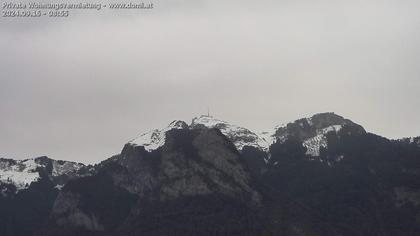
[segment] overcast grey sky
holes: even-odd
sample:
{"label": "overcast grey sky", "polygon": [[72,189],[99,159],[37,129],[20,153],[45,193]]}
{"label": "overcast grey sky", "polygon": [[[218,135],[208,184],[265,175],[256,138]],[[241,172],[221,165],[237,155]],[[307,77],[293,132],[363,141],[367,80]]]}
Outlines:
{"label": "overcast grey sky", "polygon": [[369,131],[391,138],[420,135],[420,0],[410,0],[288,1],[156,0],[152,11],[86,12],[73,13],[68,19],[0,19],[0,157],[25,158],[46,155],[52,158],[94,163],[119,152],[128,140],[147,130],[164,126],[174,119],[181,119],[190,122],[193,117],[207,112],[207,106],[216,117],[257,131],[270,130],[276,125],[318,112],[333,111],[362,125]]}

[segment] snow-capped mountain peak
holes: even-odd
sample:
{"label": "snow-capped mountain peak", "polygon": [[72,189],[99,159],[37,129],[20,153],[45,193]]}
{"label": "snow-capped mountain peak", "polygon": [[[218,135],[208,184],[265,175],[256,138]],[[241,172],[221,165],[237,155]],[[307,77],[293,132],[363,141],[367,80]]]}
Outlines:
{"label": "snow-capped mountain peak", "polygon": [[217,128],[226,136],[232,141],[238,150],[242,150],[246,146],[250,146],[265,151],[267,151],[269,147],[272,143],[270,138],[267,138],[270,136],[265,134],[259,135],[247,129],[227,122],[213,117],[208,115],[203,115],[193,119],[190,128],[197,128],[203,126],[209,128]]}
{"label": "snow-capped mountain peak", "polygon": [[247,129],[227,122],[208,115],[201,115],[203,116],[196,117],[192,119],[191,125],[188,125],[183,121],[176,120],[170,123],[167,127],[160,129],[156,129],[142,134],[128,143],[135,146],[143,146],[148,151],[155,150],[164,145],[165,141],[165,133],[172,129],[194,129],[202,127],[211,128],[217,128],[232,141],[238,150],[242,150],[246,146],[251,146],[264,151],[268,150],[269,145],[271,145],[273,139],[271,134],[265,133],[257,134]]}
{"label": "snow-capped mountain peak", "polygon": [[327,147],[327,133],[332,132],[338,133],[343,126],[354,126],[358,130],[364,132],[363,128],[349,120],[333,113],[320,113],[312,116],[294,121],[284,125],[277,126],[273,132],[261,132],[259,133],[253,132],[246,128],[235,125],[209,115],[203,115],[193,118],[191,124],[187,125],[184,121],[175,120],[166,127],[161,129],[156,129],[142,134],[128,143],[135,146],[143,146],[148,151],[155,150],[165,144],[165,135],[168,130],[175,129],[195,129],[203,127],[210,128],[218,128],[236,147],[240,152],[246,146],[254,147],[265,152],[269,151],[269,147],[276,141],[283,142],[291,137],[301,142],[307,149],[307,154],[311,156],[319,156],[321,147]]}
{"label": "snow-capped mountain peak", "polygon": [[35,159],[30,159],[17,161],[6,159],[0,159],[0,182],[14,185],[18,191],[27,188],[32,182],[37,181],[40,177],[37,168],[41,166],[35,162]]}
{"label": "snow-capped mountain peak", "polygon": [[165,141],[165,136],[166,132],[172,129],[181,129],[188,128],[188,126],[184,121],[178,120],[174,120],[166,127],[161,129],[157,129],[149,131],[140,135],[136,138],[130,141],[129,140],[129,144],[136,146],[142,146],[146,149],[144,150],[150,151],[155,150],[164,145]]}
{"label": "snow-capped mountain peak", "polygon": [[[1,158],[0,161],[0,183],[9,184],[16,186],[16,191],[19,191],[28,188],[32,182],[36,182],[41,178],[40,171],[45,171],[46,174],[53,178],[64,176],[68,176],[70,178],[75,175],[77,175],[77,172],[82,168],[86,166],[82,164],[74,162],[66,161],[62,161],[50,159],[46,157],[37,157],[39,158],[34,158],[22,160],[5,159]],[[58,182],[62,182],[60,179]]]}
{"label": "snow-capped mountain peak", "polygon": [[307,148],[306,154],[312,156],[319,156],[321,147],[327,147],[327,139],[326,134],[330,132],[339,132],[343,126],[352,126],[357,128],[360,132],[364,132],[364,129],[360,126],[347,119],[333,113],[328,112],[326,113],[322,113],[316,114],[311,117],[299,119],[293,122],[291,122],[285,125],[277,126],[275,133],[275,137],[279,142],[283,142],[289,138],[293,138],[298,140],[302,142],[303,146]]}

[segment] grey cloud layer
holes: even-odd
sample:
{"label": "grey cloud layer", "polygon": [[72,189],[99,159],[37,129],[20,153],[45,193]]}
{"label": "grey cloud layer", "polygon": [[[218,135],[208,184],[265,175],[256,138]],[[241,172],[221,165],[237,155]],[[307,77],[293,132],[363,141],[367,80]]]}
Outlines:
{"label": "grey cloud layer", "polygon": [[101,160],[119,151],[127,140],[148,129],[162,126],[174,119],[190,120],[194,116],[205,113],[208,106],[216,116],[258,130],[267,130],[277,124],[317,112],[334,111],[364,125],[368,130],[391,138],[420,135],[420,96],[418,92],[420,88],[420,21],[418,1],[370,1],[240,1],[155,1],[156,8],[148,12],[127,12],[79,13],[67,19],[34,21],[5,19],[0,22],[0,114],[0,156],[22,158],[45,154],[54,158],[90,162]]}

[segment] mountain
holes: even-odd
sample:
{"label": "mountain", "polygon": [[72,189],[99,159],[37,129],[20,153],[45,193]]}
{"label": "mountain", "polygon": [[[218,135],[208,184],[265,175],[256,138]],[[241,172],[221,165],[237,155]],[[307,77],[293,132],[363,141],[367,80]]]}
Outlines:
{"label": "mountain", "polygon": [[[270,160],[267,164],[269,169],[259,177],[272,189],[271,197],[276,196],[270,205],[273,222],[269,228],[283,228],[286,235],[301,235],[293,229],[314,235],[417,235],[420,228],[420,151],[419,146],[402,142],[397,142],[367,132],[360,126],[348,120],[331,113],[316,114],[308,119],[300,119],[276,131],[277,142],[270,147]],[[320,152],[312,152],[313,146],[307,145],[308,141],[315,137],[319,138],[320,133],[323,141],[314,145]],[[275,221],[279,217],[285,218],[282,224]],[[310,223],[315,221],[320,224],[315,227]],[[323,132],[326,128],[330,132]],[[296,206],[301,206],[303,210]]]}
{"label": "mountain", "polygon": [[32,158],[34,159],[18,160],[0,158],[0,223],[0,235],[31,235],[47,218],[53,203],[59,191],[69,180],[90,175],[92,171],[92,167],[79,163],[65,161],[55,160],[45,157]]}
{"label": "mountain", "polygon": [[267,132],[254,132],[248,129],[207,115],[193,118],[191,124],[176,119],[165,127],[140,134],[123,146],[121,153],[92,166],[69,162],[52,160],[46,157],[17,161],[6,159],[0,160],[0,184],[2,191],[0,198],[0,235],[107,235],[111,236],[128,235],[324,235],[328,236],[355,235],[417,235],[420,230],[420,151],[419,138],[392,140],[367,132],[362,126],[334,113],[321,113],[278,126]]}
{"label": "mountain", "polygon": [[234,143],[234,144],[238,150],[242,151],[245,146],[254,147],[263,151],[267,151],[272,141],[271,139],[268,139],[262,134],[259,135],[247,129],[215,118],[211,116],[202,115],[204,116],[197,117],[192,120],[190,127],[194,129],[195,128],[202,126],[209,128],[216,128],[220,130],[230,141]]}
{"label": "mountain", "polygon": [[352,127],[354,133],[365,133],[366,131],[360,125],[356,124],[351,121],[333,113],[320,113],[308,118],[299,119],[286,125],[276,127],[274,137],[280,142],[284,142],[288,139],[295,139],[303,143],[303,146],[307,148],[306,154],[313,156],[319,156],[322,147],[327,147],[327,133],[337,133],[344,127]]}
{"label": "mountain", "polygon": [[270,145],[277,141],[280,142],[285,142],[286,140],[293,139],[303,143],[303,146],[307,148],[306,154],[315,157],[320,156],[321,148],[326,148],[328,144],[327,139],[327,134],[336,133],[344,127],[352,130],[349,132],[360,133],[366,133],[363,127],[351,121],[333,113],[320,113],[308,118],[299,119],[293,122],[275,127],[274,131],[268,131],[256,133],[247,129],[213,117],[209,115],[204,115],[193,118],[190,125],[183,121],[177,120],[170,123],[167,127],[160,129],[156,129],[142,134],[128,143],[139,146],[144,146],[147,151],[154,150],[160,147],[164,144],[166,131],[173,129],[183,129],[187,128],[192,129],[203,127],[219,129],[236,147],[240,152],[246,147],[252,147],[268,153]]}
{"label": "mountain", "polygon": [[165,143],[166,137],[166,132],[173,129],[183,129],[188,128],[188,126],[184,121],[174,120],[167,127],[160,129],[156,129],[142,134],[137,137],[129,142],[130,145],[137,146],[143,146],[145,150],[150,151],[155,150],[160,147],[162,147]]}
{"label": "mountain", "polygon": [[[209,129],[205,127],[190,129],[178,122],[174,122],[169,126],[174,128],[166,132],[163,140],[160,131],[152,131],[146,146],[140,146],[132,141],[124,146],[121,154],[103,163],[97,174],[69,182],[62,190],[54,203],[47,229],[40,235],[102,235],[107,232],[113,235],[175,235],[198,234],[203,235],[226,234],[240,235],[256,232],[258,221],[256,211],[261,204],[261,197],[255,187],[246,167],[234,145],[218,129]],[[144,135],[134,141],[144,140]],[[158,149],[148,149],[152,146]]]}
{"label": "mountain", "polygon": [[14,193],[18,193],[18,192],[29,188],[32,183],[38,181],[43,176],[47,177],[54,183],[56,188],[60,188],[70,179],[84,176],[88,174],[90,170],[84,164],[68,161],[54,160],[44,156],[45,157],[32,158],[34,159],[17,160],[0,158],[0,182],[6,186],[10,186],[11,189],[3,189],[3,196],[10,190]]}
{"label": "mountain", "polygon": [[144,146],[147,151],[154,150],[162,146],[165,142],[165,135],[166,131],[173,129],[186,129],[184,128],[194,129],[202,127],[213,128],[219,129],[223,134],[231,140],[238,150],[242,150],[246,146],[251,146],[261,150],[267,151],[271,140],[267,140],[263,137],[259,136],[255,133],[247,129],[218,119],[208,115],[203,115],[192,119],[190,126],[185,121],[175,120],[166,127],[161,129],[156,129],[142,134],[128,143],[139,146]]}

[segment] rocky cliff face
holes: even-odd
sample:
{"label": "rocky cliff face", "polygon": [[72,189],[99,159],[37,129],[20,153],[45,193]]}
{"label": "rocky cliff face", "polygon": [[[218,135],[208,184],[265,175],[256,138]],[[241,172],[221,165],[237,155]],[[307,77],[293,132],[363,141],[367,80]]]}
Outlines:
{"label": "rocky cliff face", "polygon": [[120,159],[116,161],[133,175],[133,186],[123,183],[130,192],[144,196],[145,192],[150,192],[159,185],[160,192],[157,197],[161,200],[177,198],[181,196],[198,195],[213,193],[218,193],[231,196],[236,196],[245,193],[249,194],[254,193],[250,186],[250,178],[237,151],[230,141],[217,130],[213,129],[202,128],[193,130],[185,129],[174,129],[166,133],[166,142],[160,149],[155,152],[145,152],[143,148],[127,144],[121,154]]}
{"label": "rocky cliff face", "polygon": [[[65,186],[55,202],[50,219],[51,228],[68,227],[72,234],[78,230],[85,232],[94,232],[111,231],[117,234],[129,229],[144,231],[134,226],[141,222],[150,222],[151,213],[160,215],[165,218],[165,214],[172,216],[166,219],[173,222],[178,215],[185,221],[196,221],[200,218],[207,217],[219,223],[221,228],[229,232],[230,230],[240,232],[249,227],[243,221],[251,215],[233,216],[242,226],[229,226],[218,218],[226,213],[207,209],[200,209],[192,206],[199,204],[210,205],[231,203],[243,212],[252,211],[261,205],[261,195],[256,191],[246,167],[234,145],[218,130],[203,127],[198,129],[173,129],[166,132],[164,145],[148,153],[143,146],[127,144],[124,148],[120,156],[103,164],[98,174],[88,178],[74,181]],[[116,192],[124,199],[129,199],[130,210],[121,215],[103,215],[100,209],[83,207],[95,205],[89,199],[99,184],[106,185],[109,191]],[[199,230],[200,226],[178,225],[182,229],[172,226],[159,226],[157,219],[153,219],[156,230],[162,229],[180,233],[192,230]],[[157,208],[144,209],[153,205]],[[86,185],[82,190],[79,185]],[[57,234],[59,230],[50,232]],[[193,199],[191,205],[187,204]],[[191,211],[195,213],[184,214]],[[112,212],[119,210],[114,208]]]}

